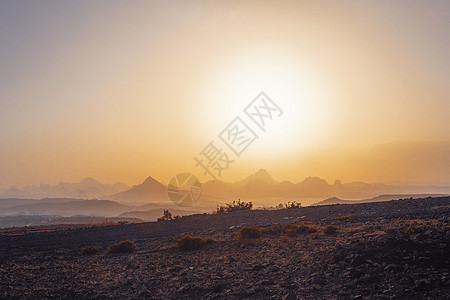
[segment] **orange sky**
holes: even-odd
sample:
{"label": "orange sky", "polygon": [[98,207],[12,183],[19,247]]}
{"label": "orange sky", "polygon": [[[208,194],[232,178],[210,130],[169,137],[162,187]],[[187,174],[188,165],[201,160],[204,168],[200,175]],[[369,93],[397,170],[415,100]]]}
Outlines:
{"label": "orange sky", "polygon": [[272,122],[265,133],[259,132],[258,137],[219,179],[233,181],[264,167],[277,179],[297,182],[308,176],[318,176],[328,180],[381,182],[392,181],[431,181],[450,182],[449,162],[450,116],[450,6],[447,1],[417,2],[322,1],[318,2],[280,1],[188,1],[97,1],[93,3],[0,3],[0,33],[3,38],[0,56],[0,187],[79,180],[88,176],[110,183],[120,181],[135,185],[150,175],[166,183],[178,172],[191,172],[208,181],[192,159],[212,140],[231,154],[217,136],[263,90],[283,111],[283,115]]}

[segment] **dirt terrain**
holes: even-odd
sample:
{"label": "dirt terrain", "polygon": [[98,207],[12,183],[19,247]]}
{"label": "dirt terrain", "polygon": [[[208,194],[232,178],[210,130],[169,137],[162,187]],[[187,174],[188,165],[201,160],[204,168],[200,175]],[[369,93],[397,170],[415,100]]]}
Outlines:
{"label": "dirt terrain", "polygon": [[[358,204],[307,207],[294,209],[244,211],[222,214],[194,215],[171,221],[94,227],[46,227],[43,231],[22,229],[0,231],[0,299],[36,299],[49,298],[104,299],[144,298],[157,299],[189,299],[193,298],[240,299],[245,298],[270,299],[450,299],[450,197],[441,197]],[[199,249],[184,252],[176,246],[175,237],[187,233],[215,240]],[[317,233],[299,233],[294,231],[276,232],[272,225],[305,223],[317,229]],[[137,245],[137,250],[124,254],[108,254],[109,244],[129,239]],[[237,242],[236,233],[245,225],[265,228],[261,237]],[[96,246],[101,251],[92,255],[81,255],[81,249],[89,245]],[[338,227],[337,233],[327,234],[322,230],[330,224]]]}

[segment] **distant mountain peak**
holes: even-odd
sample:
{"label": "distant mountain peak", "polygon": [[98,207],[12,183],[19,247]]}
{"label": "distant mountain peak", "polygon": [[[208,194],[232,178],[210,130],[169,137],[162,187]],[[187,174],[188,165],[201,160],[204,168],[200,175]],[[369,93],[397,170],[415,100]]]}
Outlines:
{"label": "distant mountain peak", "polygon": [[89,185],[94,185],[101,184],[100,182],[90,177],[87,177],[85,178],[79,182],[80,184]]}
{"label": "distant mountain peak", "polygon": [[140,184],[136,185],[125,191],[113,195],[105,196],[109,199],[120,201],[143,201],[147,202],[151,201],[156,202],[160,201],[166,202],[169,200],[167,194],[167,187],[156,180],[153,177],[149,176]]}
{"label": "distant mountain peak", "polygon": [[156,184],[154,183],[160,184],[162,183],[160,183],[152,177],[150,176],[146,178],[142,184],[143,185]]}
{"label": "distant mountain peak", "polygon": [[267,182],[275,182],[275,181],[267,171],[266,169],[260,169],[255,173],[249,176],[250,179],[262,181]]}
{"label": "distant mountain peak", "polygon": [[303,179],[302,183],[306,183],[323,184],[327,184],[328,186],[328,184],[325,180],[318,177],[313,176],[309,176],[311,177],[307,177],[304,181]]}

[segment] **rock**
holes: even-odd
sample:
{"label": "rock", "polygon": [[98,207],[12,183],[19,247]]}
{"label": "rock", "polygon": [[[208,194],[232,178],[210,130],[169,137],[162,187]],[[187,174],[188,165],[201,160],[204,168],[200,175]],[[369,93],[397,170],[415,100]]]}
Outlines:
{"label": "rock", "polygon": [[254,266],[253,267],[251,270],[252,271],[259,271],[263,269],[264,267],[265,266],[259,264]]}
{"label": "rock", "polygon": [[296,295],[292,293],[288,293],[288,294],[282,297],[282,300],[297,300],[297,296]]}
{"label": "rock", "polygon": [[397,266],[394,264],[390,264],[388,265],[383,269],[387,270],[391,270],[396,268]]}
{"label": "rock", "polygon": [[386,235],[387,233],[388,238],[402,238],[404,235],[397,229],[391,228],[386,230]]}
{"label": "rock", "polygon": [[272,284],[273,283],[268,280],[263,280],[259,283],[263,286],[267,286]]}

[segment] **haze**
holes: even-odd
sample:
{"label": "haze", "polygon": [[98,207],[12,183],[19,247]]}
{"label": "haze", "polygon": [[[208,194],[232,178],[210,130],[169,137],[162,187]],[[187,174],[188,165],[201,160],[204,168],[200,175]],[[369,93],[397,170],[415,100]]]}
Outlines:
{"label": "haze", "polygon": [[210,180],[192,159],[229,124],[262,90],[283,109],[283,114],[241,155],[219,179],[229,181],[237,180],[261,168],[268,169],[275,179],[297,182],[308,176],[317,176],[328,181],[417,182],[450,183],[450,34],[450,3],[446,1],[313,1],[97,1],[93,2],[17,1],[1,1],[0,7],[0,187],[21,186],[44,183],[55,184],[60,181],[77,182],[89,176],[104,182],[137,184],[150,175],[166,184],[178,172],[193,172],[203,181]]}

